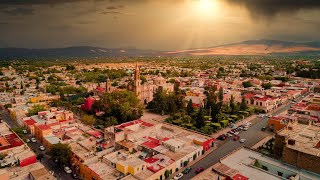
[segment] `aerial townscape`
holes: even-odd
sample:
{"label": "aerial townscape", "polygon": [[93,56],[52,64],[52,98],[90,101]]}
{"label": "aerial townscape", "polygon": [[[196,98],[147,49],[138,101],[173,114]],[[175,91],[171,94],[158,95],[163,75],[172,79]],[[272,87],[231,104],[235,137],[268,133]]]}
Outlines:
{"label": "aerial townscape", "polygon": [[320,41],[319,27],[320,21],[320,3],[278,0],[261,1],[205,0],[183,0],[174,2],[165,0],[135,1],[90,0],[86,1],[6,1],[0,2],[0,34],[5,35],[0,37],[0,180],[68,180],[72,179],[93,180],[297,180],[320,180]]}

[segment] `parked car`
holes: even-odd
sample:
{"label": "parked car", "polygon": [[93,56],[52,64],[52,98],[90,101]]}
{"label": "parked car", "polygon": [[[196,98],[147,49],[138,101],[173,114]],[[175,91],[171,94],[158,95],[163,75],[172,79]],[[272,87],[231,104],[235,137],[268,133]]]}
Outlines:
{"label": "parked car", "polygon": [[69,174],[73,173],[72,172],[72,170],[67,166],[65,166],[64,169],[65,172]]}
{"label": "parked car", "polygon": [[191,167],[187,167],[183,172],[183,174],[188,174],[191,170],[192,168]]}
{"label": "parked car", "polygon": [[234,135],[238,135],[239,133],[240,132],[235,132]]}
{"label": "parked car", "polygon": [[271,118],[273,116],[270,114],[266,116],[269,118]]}
{"label": "parked car", "polygon": [[223,134],[219,136],[218,137],[217,139],[222,141],[228,138],[225,134]]}
{"label": "parked car", "polygon": [[23,134],[27,134],[27,130],[23,130]]}
{"label": "parked car", "polygon": [[244,130],[246,131],[250,128],[248,127],[244,127],[243,131]]}
{"label": "parked car", "polygon": [[238,136],[234,136],[233,139],[235,141],[237,141],[241,138]]}
{"label": "parked car", "polygon": [[31,141],[35,143],[36,141],[37,140],[33,137],[32,139],[31,137]]}
{"label": "parked car", "polygon": [[184,174],[180,173],[175,176],[174,177],[175,180],[178,180],[182,178],[184,176],[182,175]]}
{"label": "parked car", "polygon": [[195,172],[198,173],[200,173],[204,171],[204,168],[202,167],[198,167],[200,168],[197,168]]}
{"label": "parked car", "polygon": [[261,130],[262,131],[266,131],[268,129],[266,127],[262,127]]}
{"label": "parked car", "polygon": [[247,140],[245,139],[239,139],[241,140],[238,142],[243,143]]}
{"label": "parked car", "polygon": [[30,139],[26,139],[26,142],[29,143],[30,141]]}
{"label": "parked car", "polygon": [[226,135],[228,138],[234,136],[231,134],[227,133]]}
{"label": "parked car", "polygon": [[42,152],[43,151],[45,150],[44,146],[39,146],[39,148]]}

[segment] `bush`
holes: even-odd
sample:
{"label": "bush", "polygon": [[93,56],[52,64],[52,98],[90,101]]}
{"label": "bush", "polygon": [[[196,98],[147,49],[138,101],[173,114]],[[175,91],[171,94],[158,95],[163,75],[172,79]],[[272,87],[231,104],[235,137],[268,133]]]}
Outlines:
{"label": "bush", "polygon": [[184,166],[187,166],[189,162],[190,161],[184,161]]}

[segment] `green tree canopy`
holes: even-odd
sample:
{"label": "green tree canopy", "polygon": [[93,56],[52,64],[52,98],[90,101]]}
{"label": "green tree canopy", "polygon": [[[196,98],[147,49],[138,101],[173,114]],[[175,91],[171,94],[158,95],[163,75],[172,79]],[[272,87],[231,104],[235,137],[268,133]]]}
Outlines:
{"label": "green tree canopy", "polygon": [[241,84],[243,84],[244,88],[251,87],[252,85],[253,84],[249,81],[245,81]]}
{"label": "green tree canopy", "polygon": [[95,120],[94,116],[85,114],[83,116],[82,114],[81,121],[85,124],[91,126],[96,122],[96,118]]}
{"label": "green tree canopy", "polygon": [[262,87],[265,89],[269,89],[273,86],[272,83],[265,83],[261,85],[263,86]]}
{"label": "green tree canopy", "polygon": [[105,118],[109,117],[113,117],[116,118],[117,122],[120,123],[131,121],[137,119],[142,116],[143,110],[143,106],[139,99],[137,98],[133,92],[129,91],[117,91],[110,93],[106,93],[102,96],[100,100],[94,102],[93,107],[93,111],[103,111],[104,113],[103,117],[104,116]]}
{"label": "green tree canopy", "polygon": [[187,105],[187,113],[190,115],[194,113],[194,110],[192,100],[190,99]]}
{"label": "green tree canopy", "polygon": [[60,165],[68,165],[70,162],[72,155],[71,147],[67,144],[63,144],[60,143],[52,145],[52,146],[48,152],[52,159],[57,160]]}
{"label": "green tree canopy", "polygon": [[248,108],[246,100],[244,96],[242,96],[242,100],[240,104],[240,110],[244,111]]}
{"label": "green tree canopy", "polygon": [[30,116],[37,115],[38,113],[39,112],[47,110],[46,109],[44,105],[35,105],[31,108],[33,109],[29,109],[27,115]]}

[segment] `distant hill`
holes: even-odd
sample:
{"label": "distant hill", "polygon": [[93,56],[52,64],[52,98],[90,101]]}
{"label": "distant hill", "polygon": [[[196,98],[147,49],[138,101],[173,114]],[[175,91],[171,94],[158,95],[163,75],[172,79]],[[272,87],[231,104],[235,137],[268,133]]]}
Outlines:
{"label": "distant hill", "polygon": [[27,57],[25,58],[40,57],[48,58],[57,57],[107,57],[128,56],[150,56],[155,55],[159,53],[158,51],[149,50],[131,49],[119,49],[121,48],[115,49],[105,48],[85,46],[78,46],[76,47],[59,48],[41,49],[37,49],[15,48],[0,48],[0,57]]}
{"label": "distant hill", "polygon": [[252,40],[229,44],[212,47],[206,48],[186,50],[174,51],[166,52],[166,54],[173,55],[183,55],[198,56],[221,55],[268,55],[277,54],[290,55],[295,54],[299,55],[308,54],[316,54],[320,55],[320,42],[314,42],[302,43],[282,41],[261,39],[262,40]]}
{"label": "distant hill", "polygon": [[44,58],[67,57],[108,57],[131,56],[200,56],[223,55],[279,55],[277,54],[286,55],[320,55],[320,42],[312,42],[302,43],[263,39],[261,40],[252,40],[229,44],[205,48],[193,49],[185,50],[167,51],[145,50],[130,48],[125,48],[123,49],[119,48],[115,49],[85,46],[70,47],[64,48],[38,49],[14,48],[0,48],[0,58],[10,58],[21,57],[30,58],[39,57]]}

